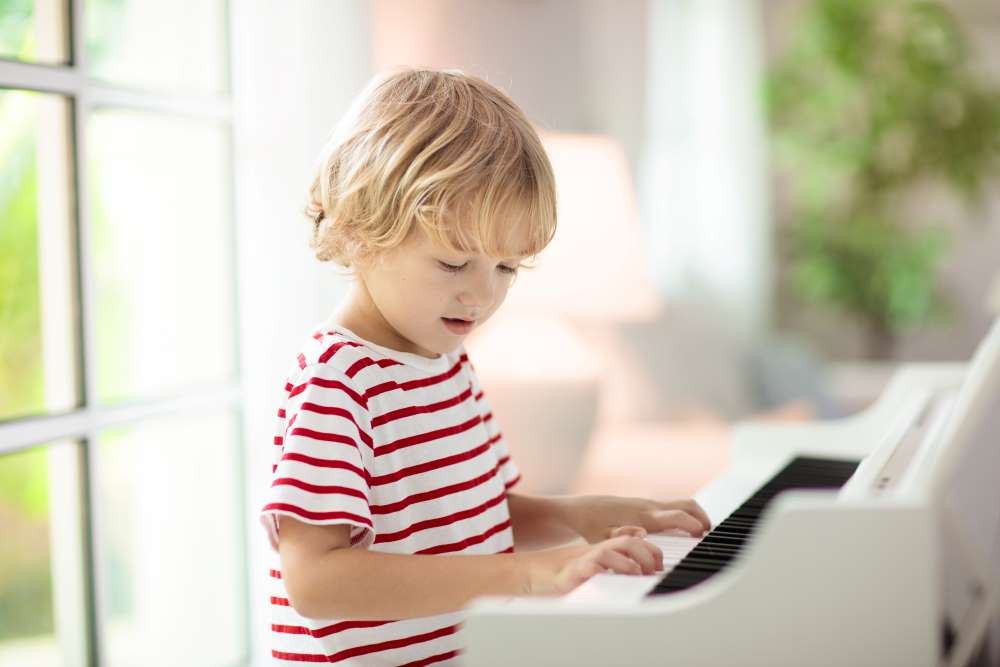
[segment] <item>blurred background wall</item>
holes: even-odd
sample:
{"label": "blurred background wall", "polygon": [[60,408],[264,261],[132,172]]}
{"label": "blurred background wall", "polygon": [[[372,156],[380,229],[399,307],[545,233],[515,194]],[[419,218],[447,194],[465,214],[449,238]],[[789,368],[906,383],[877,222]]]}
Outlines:
{"label": "blurred background wall", "polygon": [[[462,69],[500,86],[523,108],[543,137],[560,181],[560,229],[537,271],[521,277],[501,313],[467,341],[497,418],[525,475],[523,490],[540,493],[613,493],[667,498],[689,495],[725,469],[731,425],[737,420],[835,418],[864,407],[903,360],[967,360],[997,311],[1000,230],[995,172],[986,180],[984,204],[971,210],[934,184],[917,184],[895,208],[903,219],[939,224],[954,235],[932,274],[952,304],[951,318],[899,331],[892,352],[871,359],[863,321],[802,297],[788,287],[789,266],[777,240],[799,216],[792,194],[800,171],[777,159],[764,92],[769,73],[803,30],[801,20],[813,0],[733,3],[722,0],[489,0],[197,2],[75,1],[71,4],[3,0],[0,4],[0,212],[0,511],[19,536],[0,545],[0,664],[85,664],[99,654],[128,662],[179,664],[212,644],[219,664],[266,662],[267,610],[265,541],[256,516],[269,481],[273,418],[298,345],[347,293],[348,281],[312,257],[302,208],[320,145],[373,73],[402,64]],[[969,67],[984,80],[1000,87],[1000,7],[988,0],[949,0],[972,49]],[[169,640],[190,611],[189,581],[200,582],[204,613],[229,619],[223,643],[205,634],[182,644]]]}

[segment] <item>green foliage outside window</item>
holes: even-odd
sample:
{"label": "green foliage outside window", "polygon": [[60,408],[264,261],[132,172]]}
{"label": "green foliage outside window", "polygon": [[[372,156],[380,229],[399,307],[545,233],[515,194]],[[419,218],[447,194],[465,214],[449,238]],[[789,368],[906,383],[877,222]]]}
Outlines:
{"label": "green foliage outside window", "polygon": [[949,244],[949,236],[936,220],[904,219],[900,204],[919,187],[938,186],[962,199],[969,207],[982,200],[988,183],[1000,170],[1000,93],[979,78],[971,65],[968,41],[955,16],[940,2],[921,0],[814,0],[805,8],[788,47],[768,73],[766,95],[776,155],[789,172],[791,221],[784,228],[778,246],[789,268],[792,288],[800,299],[848,313],[865,324],[869,358],[890,358],[900,333],[948,315],[949,302],[936,283],[936,270]]}
{"label": "green foliage outside window", "polygon": [[[33,93],[0,91],[0,216],[0,382],[0,418],[41,412],[44,402],[41,339],[41,325],[37,222],[37,181],[36,138],[33,126],[25,123],[25,106]],[[0,542],[0,641],[53,634],[54,624],[50,562],[47,447],[41,446],[22,452],[0,456],[0,517],[5,527],[5,539]],[[35,34],[31,29],[31,0],[0,0],[0,53],[25,60],[34,59]]]}
{"label": "green foliage outside window", "polygon": [[3,323],[4,331],[0,339],[0,415],[35,413],[43,401],[43,380],[40,361],[42,354],[39,333],[41,327],[39,305],[38,243],[35,223],[36,187],[35,160],[19,161],[17,153],[34,154],[30,142],[26,142],[28,151],[17,145],[10,161],[4,156],[4,173],[0,180],[0,250],[0,319]]}

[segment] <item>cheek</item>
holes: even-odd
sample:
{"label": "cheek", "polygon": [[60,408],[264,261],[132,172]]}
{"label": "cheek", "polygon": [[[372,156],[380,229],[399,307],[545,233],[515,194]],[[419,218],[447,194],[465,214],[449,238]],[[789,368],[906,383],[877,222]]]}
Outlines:
{"label": "cheek", "polygon": [[493,310],[495,310],[502,304],[506,297],[511,286],[511,279],[506,279],[505,281],[498,284],[495,292]]}
{"label": "cheek", "polygon": [[433,273],[421,277],[419,283],[415,282],[411,287],[416,288],[409,291],[413,302],[422,304],[425,309],[430,308],[436,312],[453,304],[459,291],[457,284],[453,277],[442,271],[437,271],[442,275],[437,275]]}

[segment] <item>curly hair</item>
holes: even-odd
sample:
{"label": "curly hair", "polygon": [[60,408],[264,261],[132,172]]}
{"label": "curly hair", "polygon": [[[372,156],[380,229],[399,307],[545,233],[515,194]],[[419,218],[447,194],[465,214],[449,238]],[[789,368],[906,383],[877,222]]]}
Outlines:
{"label": "curly hair", "polygon": [[[457,70],[408,68],[375,75],[334,129],[321,153],[304,212],[313,225],[310,244],[320,261],[332,261],[349,268],[401,243],[416,222],[432,240],[453,251],[467,252],[478,249],[493,257],[523,257],[530,262],[553,238],[556,227],[556,187],[551,165],[536,131],[520,108],[505,94],[486,81]],[[516,231],[525,231],[528,247],[510,246]]]}

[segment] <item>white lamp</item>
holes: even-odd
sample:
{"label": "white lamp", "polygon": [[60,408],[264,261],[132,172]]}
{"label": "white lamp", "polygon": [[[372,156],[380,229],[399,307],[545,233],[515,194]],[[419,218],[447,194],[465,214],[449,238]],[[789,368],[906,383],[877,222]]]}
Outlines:
{"label": "white lamp", "polygon": [[655,317],[659,310],[660,301],[649,277],[641,245],[641,232],[632,182],[626,157],[621,145],[610,137],[596,135],[540,133],[556,177],[558,204],[558,224],[555,238],[538,259],[536,268],[521,272],[504,308],[526,313],[558,314],[577,320],[623,321]]}

